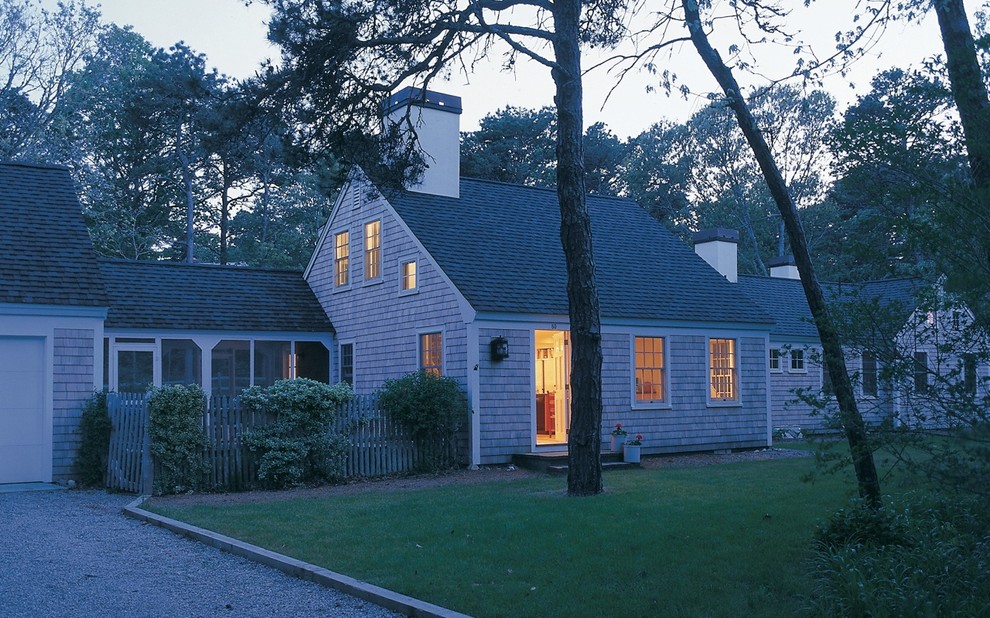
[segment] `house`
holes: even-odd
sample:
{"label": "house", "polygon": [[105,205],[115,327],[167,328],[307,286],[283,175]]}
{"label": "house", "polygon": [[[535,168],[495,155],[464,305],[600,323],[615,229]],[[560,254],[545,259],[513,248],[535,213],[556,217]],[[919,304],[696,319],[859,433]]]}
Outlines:
{"label": "house", "polygon": [[[455,377],[467,392],[470,408],[470,462],[474,465],[508,462],[514,454],[566,449],[569,414],[569,331],[564,257],[559,238],[559,208],[554,190],[460,178],[458,153],[460,98],[408,88],[391,98],[387,112],[411,120],[430,163],[420,184],[401,191],[381,192],[356,168],[341,192],[304,275],[335,327],[335,378],[351,383],[357,393],[372,393],[386,380],[418,369]],[[769,376],[766,361],[772,320],[769,315],[633,202],[624,199],[588,197],[601,308],[603,360],[603,436],[616,423],[644,436],[644,453],[760,447],[770,444]]]}
{"label": "house", "polygon": [[94,391],[104,387],[124,392],[171,383],[200,384],[208,394],[231,395],[250,385],[268,385],[276,379],[300,376],[329,381],[333,327],[300,273],[214,266],[102,259],[95,256],[67,168],[16,163],[0,164],[0,483],[71,480],[79,439],[80,410]]}

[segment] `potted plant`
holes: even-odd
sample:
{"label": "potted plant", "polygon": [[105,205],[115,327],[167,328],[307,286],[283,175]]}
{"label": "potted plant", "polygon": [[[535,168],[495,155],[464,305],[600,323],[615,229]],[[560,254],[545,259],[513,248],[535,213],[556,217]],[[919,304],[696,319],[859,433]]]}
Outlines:
{"label": "potted plant", "polygon": [[610,446],[610,450],[614,452],[621,450],[625,441],[627,433],[622,427],[621,423],[617,423],[611,433]]}
{"label": "potted plant", "polygon": [[641,434],[637,434],[635,437],[626,441],[623,446],[624,461],[630,463],[640,463],[641,459],[641,448],[643,437]]}

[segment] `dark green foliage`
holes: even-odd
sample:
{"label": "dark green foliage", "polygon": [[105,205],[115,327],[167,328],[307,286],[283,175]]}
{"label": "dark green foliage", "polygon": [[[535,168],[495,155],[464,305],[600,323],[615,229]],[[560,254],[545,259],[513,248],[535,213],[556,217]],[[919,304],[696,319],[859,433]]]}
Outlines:
{"label": "dark green foliage", "polygon": [[451,468],[457,464],[456,434],[465,422],[468,409],[466,399],[455,379],[425,372],[415,372],[398,379],[386,380],[379,393],[379,401],[382,408],[388,415],[409,430],[417,444],[417,468],[431,472]]}
{"label": "dark green foliage", "polygon": [[202,425],[206,404],[204,393],[200,387],[195,385],[186,386],[174,385],[154,389],[149,399],[151,452],[155,463],[154,493],[158,494],[179,493],[203,488],[207,465],[203,455],[208,443]]}
{"label": "dark green foliage", "polygon": [[990,608],[990,588],[986,584],[986,574],[990,564],[990,538],[986,511],[973,502],[936,496],[908,496],[902,505],[872,510],[858,503],[837,513],[818,533],[819,546],[814,562],[818,583],[812,606],[813,615],[825,616],[985,616]]}
{"label": "dark green foliage", "polygon": [[337,408],[354,396],[348,384],[342,383],[332,386],[312,380],[300,378],[293,380],[279,380],[269,387],[252,387],[243,391],[241,403],[245,410],[270,418],[270,424],[245,434],[245,442],[252,451],[260,453],[259,478],[269,487],[278,488],[336,479],[342,475],[342,456],[348,440],[333,430],[333,422]]}
{"label": "dark green foliage", "polygon": [[76,462],[76,466],[79,476],[79,483],[85,487],[103,486],[112,427],[107,407],[107,391],[101,391],[94,394],[86,404],[83,409],[80,423],[81,443]]}

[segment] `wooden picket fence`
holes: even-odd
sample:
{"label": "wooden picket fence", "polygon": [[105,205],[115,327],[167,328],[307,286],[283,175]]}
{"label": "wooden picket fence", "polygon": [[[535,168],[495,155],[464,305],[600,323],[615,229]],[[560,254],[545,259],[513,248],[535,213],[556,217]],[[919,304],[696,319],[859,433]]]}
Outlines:
{"label": "wooden picket fence", "polygon": [[[413,441],[402,428],[391,422],[381,411],[374,396],[357,396],[339,409],[336,416],[334,430],[349,439],[349,447],[344,456],[342,475],[346,478],[387,476],[412,470],[415,462],[416,450]],[[253,415],[239,405],[239,398],[215,396],[209,399],[202,426],[209,445],[204,451],[204,458],[208,465],[207,486],[216,490],[240,491],[258,487],[258,456],[244,445],[243,435],[254,428],[268,425],[270,419]],[[107,487],[134,493],[151,493],[154,473],[148,428],[149,416],[146,394],[110,394],[107,399],[112,428],[105,480]]]}

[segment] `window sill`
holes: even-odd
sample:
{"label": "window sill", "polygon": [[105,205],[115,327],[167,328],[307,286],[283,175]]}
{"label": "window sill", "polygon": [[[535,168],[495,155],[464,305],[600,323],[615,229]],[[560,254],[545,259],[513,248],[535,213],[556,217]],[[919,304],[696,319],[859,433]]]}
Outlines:
{"label": "window sill", "polygon": [[399,290],[399,296],[402,297],[407,296],[411,296],[415,295],[419,293],[419,287],[411,289],[405,290]]}
{"label": "window sill", "polygon": [[377,285],[381,285],[384,281],[383,277],[379,276],[379,277],[370,280],[366,280],[361,283],[362,287],[368,287]]}
{"label": "window sill", "polygon": [[809,372],[808,371],[807,369],[790,369],[789,368],[788,373],[793,374],[805,375]]}
{"label": "window sill", "polygon": [[712,408],[723,408],[738,407],[742,407],[742,402],[738,400],[728,401],[711,401],[711,400],[707,402],[707,407]]}
{"label": "window sill", "polygon": [[672,410],[673,406],[669,402],[647,403],[639,403],[633,402],[629,409],[636,411],[639,410],[643,411],[654,410]]}
{"label": "window sill", "polygon": [[336,286],[332,289],[332,293],[335,294],[344,292],[349,291],[352,287],[349,283],[348,285],[342,286]]}

